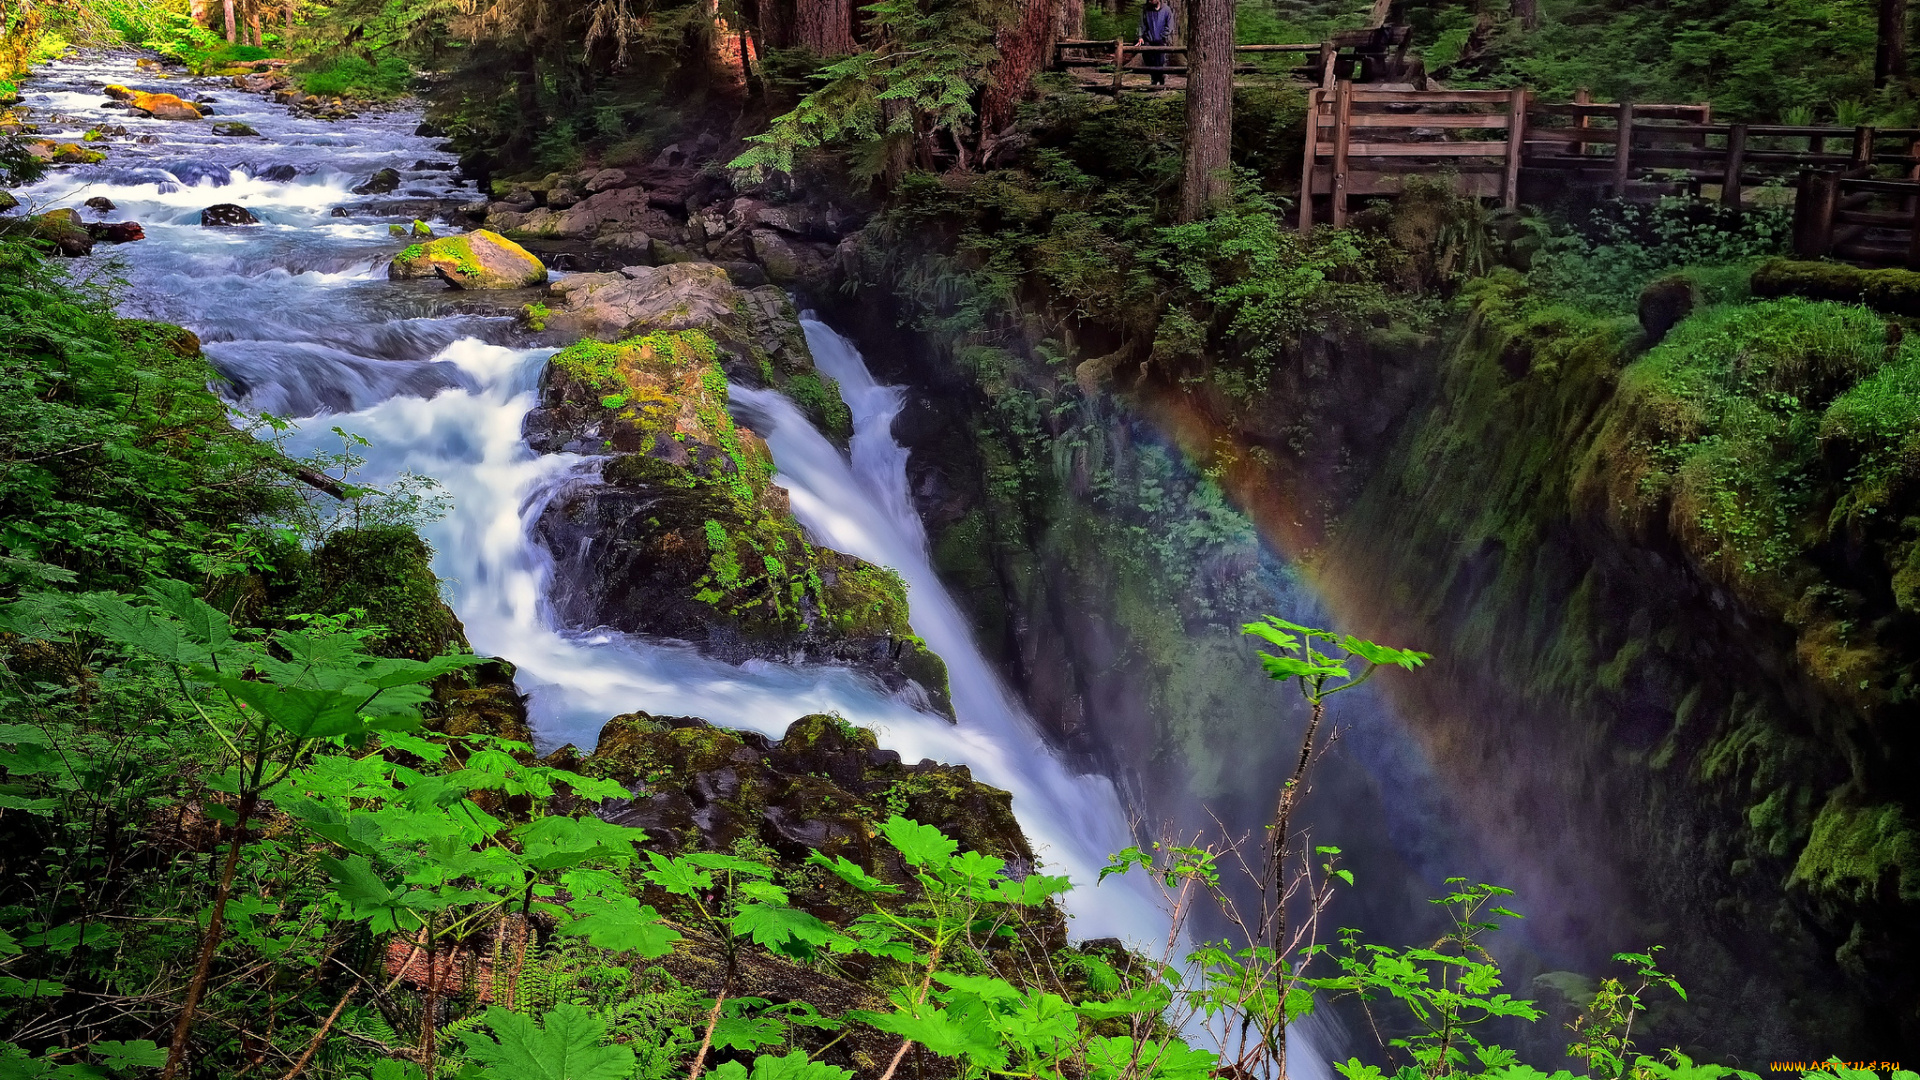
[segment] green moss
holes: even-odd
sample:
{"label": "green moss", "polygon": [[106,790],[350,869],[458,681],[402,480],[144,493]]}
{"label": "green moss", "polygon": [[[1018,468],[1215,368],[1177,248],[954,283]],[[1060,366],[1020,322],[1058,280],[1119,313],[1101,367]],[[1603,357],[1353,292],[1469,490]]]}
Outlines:
{"label": "green moss", "polygon": [[441,598],[438,580],[430,568],[432,549],[413,530],[402,527],[374,527],[335,534],[309,554],[283,561],[293,573],[293,590],[274,605],[274,614],[281,617],[292,613],[344,614],[353,609],[365,609],[365,624],[386,628],[373,644],[384,655],[422,659],[441,654],[464,640],[458,621]]}
{"label": "green moss", "polygon": [[836,380],[810,372],[792,376],[785,385],[784,393],[812,418],[830,439],[843,442],[852,436],[852,418],[850,409],[843,400]]}
{"label": "green moss", "polygon": [[1895,803],[1857,805],[1844,793],[1838,793],[1820,812],[1792,873],[1791,884],[1852,899],[1856,903],[1920,902],[1920,836],[1907,809]]}
{"label": "green moss", "polygon": [[1863,304],[1885,313],[1906,316],[1920,316],[1920,273],[1898,268],[1865,269],[1834,263],[1773,259],[1761,265],[1752,275],[1751,288],[1754,296],[1765,297],[1793,296],[1852,304]]}

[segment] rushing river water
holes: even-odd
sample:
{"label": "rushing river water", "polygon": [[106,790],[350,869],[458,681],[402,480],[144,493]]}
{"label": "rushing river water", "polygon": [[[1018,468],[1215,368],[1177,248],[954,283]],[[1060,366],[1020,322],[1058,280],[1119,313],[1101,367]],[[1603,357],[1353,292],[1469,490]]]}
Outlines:
{"label": "rushing river water", "polygon": [[[1079,936],[1120,935],[1148,945],[1164,938],[1164,919],[1140,890],[1093,884],[1106,856],[1131,842],[1121,803],[1107,779],[1068,770],[988,664],[929,563],[926,538],[906,496],[905,452],[889,434],[901,394],[875,383],[852,345],[812,318],[804,329],[822,369],[840,380],[856,423],[851,462],[776,392],[735,389],[743,419],[766,435],[798,518],[823,543],[900,571],[911,586],[912,626],[949,664],[958,725],[924,712],[845,667],[715,663],[686,646],[610,633],[570,634],[548,620],[549,562],[528,531],[548,495],[591,467],[576,455],[535,455],[520,436],[548,350],[512,347],[509,319],[455,309],[470,298],[437,283],[388,282],[384,264],[407,241],[389,236],[388,224],[426,215],[417,204],[468,200],[432,139],[413,135],[420,118],[404,111],[335,123],[300,119],[262,98],[205,81],[159,80],[126,57],[92,57],[43,68],[26,92],[45,133],[69,137],[96,124],[124,124],[131,136],[109,141],[107,163],[59,171],[21,194],[34,206],[74,205],[101,195],[116,205],[100,219],[141,221],[149,239],[96,253],[95,268],[111,257],[127,281],[124,311],[193,328],[242,408],[297,418],[291,452],[339,449],[335,426],[367,438],[362,482],[386,482],[406,472],[433,478],[450,499],[450,513],[422,529],[436,550],[435,567],[475,649],[514,662],[542,745],[592,744],[606,718],[627,711],[696,716],[777,736],[802,714],[830,710],[875,731],[902,756],[968,764],[978,779],[1013,792],[1015,812],[1046,866],[1083,886],[1070,904]],[[212,137],[207,125],[152,120],[105,108],[100,86],[117,82],[211,98],[216,119],[246,121],[264,138]],[[202,228],[200,210],[225,201],[245,205],[263,224],[241,228]],[[356,197],[349,190],[383,167],[400,169],[405,182],[392,194]]]}

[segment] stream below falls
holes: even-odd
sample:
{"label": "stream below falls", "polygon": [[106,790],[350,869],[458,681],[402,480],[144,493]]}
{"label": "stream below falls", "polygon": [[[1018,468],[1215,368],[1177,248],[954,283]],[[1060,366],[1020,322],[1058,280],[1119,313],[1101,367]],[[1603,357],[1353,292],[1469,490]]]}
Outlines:
{"label": "stream below falls", "polygon": [[[182,324],[199,335],[238,410],[294,419],[285,447],[294,455],[342,449],[335,427],[366,438],[356,482],[386,484],[408,473],[436,480],[449,511],[421,528],[435,551],[434,567],[475,651],[511,661],[542,747],[592,746],[604,721],[623,712],[688,715],[777,737],[800,715],[831,711],[878,733],[881,744],[907,758],[966,764],[978,780],[1013,792],[1013,810],[1048,871],[1067,875],[1080,887],[1067,899],[1076,937],[1119,936],[1157,955],[1166,944],[1167,919],[1136,875],[1095,886],[1106,857],[1133,842],[1125,809],[1110,780],[1065,765],[975,643],[966,620],[932,569],[925,532],[907,494],[906,453],[889,432],[903,394],[874,380],[854,346],[813,317],[802,322],[819,369],[837,379],[856,423],[849,456],[831,444],[778,392],[733,388],[739,418],[767,438],[796,515],[819,542],[900,571],[910,585],[913,627],[948,664],[958,724],[951,724],[844,667],[711,661],[686,645],[607,632],[563,633],[550,622],[551,562],[529,533],[545,501],[566,483],[592,482],[593,463],[576,455],[535,455],[520,434],[550,349],[519,348],[511,312],[533,295],[453,293],[436,280],[389,282],[385,264],[406,242],[388,230],[474,198],[435,139],[415,134],[421,116],[403,109],[334,123],[306,118],[220,80],[162,76],[127,54],[86,53],[45,65],[23,89],[42,134],[68,140],[97,125],[124,125],[129,135],[107,141],[105,163],[57,170],[17,194],[34,212],[105,196],[115,209],[84,219],[140,221],[148,238],[73,261],[76,276],[122,278],[122,314]],[[211,103],[214,119],[244,121],[262,137],[218,138],[204,124],[161,121],[106,107],[101,87],[113,83],[160,87]],[[201,210],[216,203],[242,204],[261,224],[216,229],[199,225]],[[404,181],[394,193],[360,196],[350,190],[381,168],[399,169]],[[1327,1076],[1318,1055],[1295,1043],[1296,1076]]]}

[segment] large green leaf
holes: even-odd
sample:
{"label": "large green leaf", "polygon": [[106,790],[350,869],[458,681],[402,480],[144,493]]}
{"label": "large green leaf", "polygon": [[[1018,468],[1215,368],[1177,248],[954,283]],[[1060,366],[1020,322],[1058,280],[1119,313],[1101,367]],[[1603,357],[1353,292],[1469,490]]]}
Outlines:
{"label": "large green leaf", "polygon": [[941,1057],[965,1057],[974,1065],[991,1069],[1005,1067],[1006,1053],[996,1033],[978,1017],[945,1010],[921,1007],[917,1012],[899,1011],[886,1013],[854,1012],[848,1016],[877,1029],[920,1044]]}
{"label": "large green leaf", "polygon": [[494,1037],[475,1032],[462,1035],[471,1056],[485,1067],[480,1073],[481,1080],[625,1080],[635,1068],[635,1054],[624,1046],[604,1046],[606,1031],[603,1022],[587,1009],[571,1004],[561,1004],[545,1014],[541,1021],[496,1006],[488,1009],[484,1018]]}
{"label": "large green leaf", "polygon": [[810,1060],[805,1051],[795,1051],[783,1056],[762,1055],[756,1058],[750,1074],[745,1066],[737,1062],[725,1062],[708,1073],[717,1080],[851,1080],[852,1073],[841,1068]]}
{"label": "large green leaf", "polygon": [[835,938],[835,931],[816,917],[794,908],[767,904],[747,904],[740,908],[731,923],[732,933],[749,936],[754,943],[784,954],[801,958],[810,958],[817,947],[825,944]]}
{"label": "large green leaf", "polygon": [[869,893],[894,893],[900,891],[898,886],[887,883],[869,874],[861,867],[842,856],[836,856],[831,860],[817,851],[812,851],[807,858],[808,864],[822,867],[859,891]]}
{"label": "large green leaf", "polygon": [[365,726],[358,714],[363,697],[334,690],[284,687],[268,683],[218,675],[214,680],[238,701],[251,708],[275,725],[301,739],[318,739],[360,732]]}
{"label": "large green leaf", "polygon": [[558,929],[562,935],[583,936],[594,946],[621,952],[636,952],[646,959],[655,959],[667,955],[681,936],[678,931],[662,922],[653,907],[641,905],[634,897],[589,897],[573,900],[571,907],[578,917]]}
{"label": "large green leaf", "polygon": [[958,843],[933,826],[920,824],[895,814],[881,826],[882,833],[908,863],[918,867],[938,867],[947,864],[958,847]]}

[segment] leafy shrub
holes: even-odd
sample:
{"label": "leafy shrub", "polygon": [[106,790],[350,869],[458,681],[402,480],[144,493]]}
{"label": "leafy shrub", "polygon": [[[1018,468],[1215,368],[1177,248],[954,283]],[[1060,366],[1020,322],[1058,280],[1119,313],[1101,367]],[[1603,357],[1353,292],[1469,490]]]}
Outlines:
{"label": "leafy shrub", "polygon": [[373,61],[356,54],[344,53],[316,62],[313,67],[295,73],[296,80],[306,93],[326,97],[347,97],[389,99],[405,93],[412,84],[413,74],[410,64],[402,57],[388,55]]}
{"label": "leafy shrub", "polygon": [[1611,203],[1595,211],[1579,231],[1549,237],[1531,262],[1529,277],[1537,300],[1548,303],[1567,302],[1592,310],[1623,314],[1634,309],[1641,289],[1652,279],[1683,267],[1725,267],[1724,274],[1716,278],[1724,295],[1708,297],[1715,302],[1738,298],[1724,294],[1728,284],[1739,290],[1756,262],[1784,252],[1791,234],[1790,212],[1775,208],[1753,208],[1737,215],[1715,204],[1673,196],[1649,206]]}

